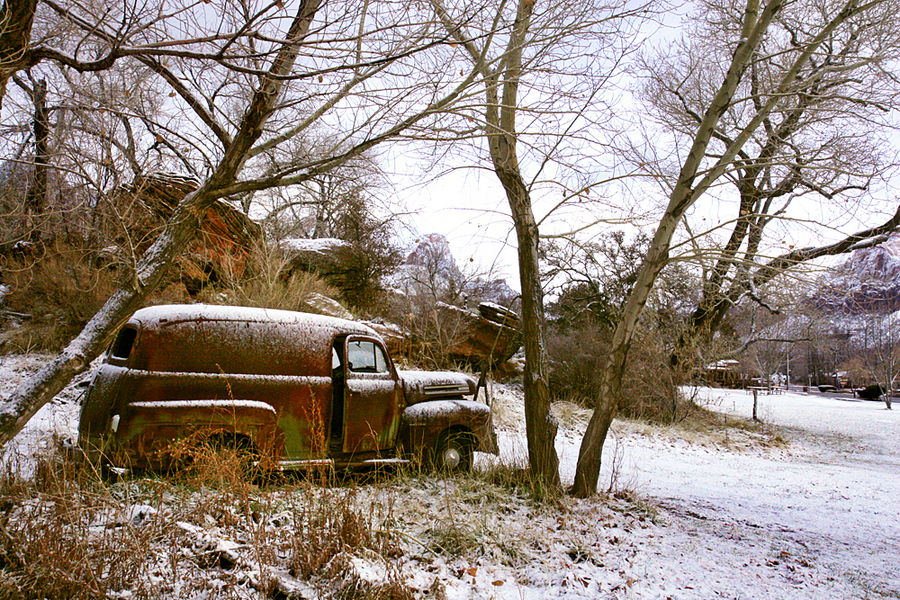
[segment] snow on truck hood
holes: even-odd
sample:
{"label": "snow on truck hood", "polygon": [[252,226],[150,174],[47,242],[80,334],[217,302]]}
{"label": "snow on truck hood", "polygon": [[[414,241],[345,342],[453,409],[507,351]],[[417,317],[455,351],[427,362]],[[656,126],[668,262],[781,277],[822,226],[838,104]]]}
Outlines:
{"label": "snow on truck hood", "polygon": [[441,372],[423,371],[397,371],[402,381],[406,398],[408,404],[415,404],[419,402],[444,398],[458,398],[462,396],[473,396],[476,389],[476,381],[472,376],[462,373],[446,371]]}
{"label": "snow on truck hood", "polygon": [[411,424],[422,423],[432,423],[441,417],[457,415],[461,413],[480,414],[486,418],[490,413],[491,409],[485,404],[470,400],[435,400],[427,402],[422,402],[406,408],[403,413],[404,418]]}

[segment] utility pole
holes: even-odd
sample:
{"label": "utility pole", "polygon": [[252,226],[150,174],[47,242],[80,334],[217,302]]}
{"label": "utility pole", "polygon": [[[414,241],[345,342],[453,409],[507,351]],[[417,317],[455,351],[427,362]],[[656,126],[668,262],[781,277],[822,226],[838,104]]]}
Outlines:
{"label": "utility pole", "polygon": [[786,355],[786,374],[785,389],[789,392],[790,386],[790,346]]}

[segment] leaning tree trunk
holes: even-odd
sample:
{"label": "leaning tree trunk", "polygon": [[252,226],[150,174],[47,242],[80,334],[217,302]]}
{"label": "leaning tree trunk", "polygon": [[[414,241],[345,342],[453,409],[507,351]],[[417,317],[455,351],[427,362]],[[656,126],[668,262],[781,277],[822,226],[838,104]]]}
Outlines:
{"label": "leaning tree trunk", "polygon": [[[839,26],[872,4],[863,5],[851,0],[812,38],[785,72],[773,93],[756,105],[756,112],[737,137],[729,141],[724,151],[717,152],[712,166],[704,165],[708,147],[719,122],[731,103],[740,81],[764,34],[782,8],[783,0],[770,0],[761,7],[759,0],[747,0],[740,37],[722,83],[712,98],[697,129],[650,247],[647,257],[629,297],[614,336],[612,348],[598,403],[582,442],[575,478],[574,496],[585,497],[596,493],[603,443],[610,424],[621,399],[620,388],[625,369],[625,363],[635,327],[655,281],[667,261],[672,237],[679,222],[689,207],[725,174],[742,148],[780,101],[789,95],[800,73],[801,68],[830,38]],[[791,253],[767,264],[755,277],[760,277],[780,264],[791,261],[795,254]]]}
{"label": "leaning tree trunk", "polygon": [[[626,367],[627,357],[636,327],[657,278],[667,262],[672,238],[682,217],[688,209],[725,171],[749,136],[748,132],[730,144],[713,166],[696,181],[718,123],[731,103],[739,82],[753,54],[769,24],[781,8],[781,0],[772,0],[761,10],[758,0],[747,0],[740,39],[722,83],[710,102],[699,125],[652,241],[646,258],[628,298],[614,334],[611,351],[604,372],[597,404],[581,444],[572,493],[577,497],[587,497],[596,493],[602,459],[602,448],[610,425],[618,410],[621,399],[621,386]],[[777,102],[777,97],[760,108],[754,118],[758,125]]]}
{"label": "leaning tree trunk", "polygon": [[223,157],[205,184],[180,202],[162,233],[140,259],[132,281],[116,290],[103,307],[88,323],[79,335],[53,360],[28,381],[22,384],[0,407],[0,448],[13,438],[37,412],[77,374],[85,370],[93,359],[102,351],[112,334],[143,302],[152,290],[159,284],[172,262],[194,236],[198,228],[199,217],[212,202],[222,195],[219,191],[234,182],[255,141],[261,136],[264,124],[274,110],[287,76],[293,67],[302,41],[322,0],[308,0],[300,3],[285,40],[274,59],[266,75],[260,77],[259,87],[254,91],[234,139],[225,150]]}
{"label": "leaning tree trunk", "polygon": [[631,343],[641,315],[658,276],[667,263],[671,239],[681,217],[669,212],[661,220],[645,261],[627,301],[615,331],[609,356],[606,362],[596,405],[581,444],[572,493],[577,497],[587,497],[596,493],[602,459],[602,448],[612,422],[621,405],[621,388],[627,365],[627,359]]}

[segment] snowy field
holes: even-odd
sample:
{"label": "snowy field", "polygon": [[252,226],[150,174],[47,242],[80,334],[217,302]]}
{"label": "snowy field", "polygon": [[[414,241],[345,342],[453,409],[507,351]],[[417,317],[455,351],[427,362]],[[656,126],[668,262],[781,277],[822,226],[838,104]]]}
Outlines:
{"label": "snowy field", "polygon": [[[631,541],[638,550],[628,572],[635,579],[626,598],[900,598],[900,410],[887,411],[882,403],[798,393],[759,396],[758,415],[789,442],[781,447],[745,443],[736,432],[731,443],[688,442],[670,431],[619,423],[605,446],[601,489],[613,479],[616,487],[631,489],[658,509],[660,528],[634,530]],[[752,395],[742,390],[700,389],[699,400],[716,411],[745,418],[752,416]],[[572,482],[582,426],[561,429],[558,444],[563,479]],[[505,453],[524,456],[524,437],[518,432],[505,436]],[[615,476],[611,473],[614,462],[619,464]]]}
{"label": "snowy field", "polygon": [[[626,451],[639,492],[661,505],[671,518],[660,562],[649,558],[651,597],[665,597],[663,591],[673,591],[666,573],[679,573],[678,563],[684,564],[684,587],[691,585],[695,592],[684,597],[711,598],[900,598],[900,411],[887,411],[882,403],[792,393],[760,396],[758,413],[764,421],[786,428],[785,436],[790,441],[787,452],[725,451],[678,445],[669,449],[647,441],[635,440]],[[703,390],[705,398],[720,411],[745,417],[752,415],[752,395],[741,391]]]}
{"label": "snowy field", "polygon": [[[619,493],[585,501],[564,500],[561,507],[537,507],[520,499],[479,499],[478,487],[455,481],[422,481],[390,487],[397,519],[412,540],[425,540],[447,512],[481,536],[476,552],[460,558],[429,555],[416,543],[409,543],[400,567],[421,597],[521,599],[559,598],[734,599],[900,598],[900,410],[886,411],[882,403],[794,393],[760,397],[759,414],[787,443],[759,443],[736,430],[723,440],[635,423],[617,423],[605,449],[600,489]],[[73,385],[40,412],[11,446],[25,467],[34,450],[52,443],[51,437],[74,437],[80,388]],[[501,429],[502,462],[523,462],[525,441],[521,426],[521,391],[515,386],[495,387],[495,409]],[[570,484],[587,412],[570,406],[556,406],[561,425],[558,442],[563,480]],[[699,398],[727,418],[750,416],[753,397],[744,391],[701,389]],[[37,355],[0,359],[0,393],[4,395],[45,360]],[[478,455],[478,468],[487,468],[493,457]],[[386,491],[372,489],[373,499]]]}

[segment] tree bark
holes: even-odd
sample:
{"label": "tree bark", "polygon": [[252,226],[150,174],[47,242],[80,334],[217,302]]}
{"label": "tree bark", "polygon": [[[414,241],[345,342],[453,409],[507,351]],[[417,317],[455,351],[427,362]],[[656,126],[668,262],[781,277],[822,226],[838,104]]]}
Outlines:
{"label": "tree bark", "polygon": [[543,290],[541,285],[538,252],[539,234],[531,206],[530,196],[519,173],[497,173],[503,183],[511,209],[517,235],[519,272],[522,291],[522,313],[521,320],[526,361],[524,379],[526,429],[529,454],[529,465],[531,472],[547,485],[556,488],[560,487],[558,458],[555,448],[557,425],[550,412],[550,394],[546,371],[546,349],[544,341],[544,323]]}
{"label": "tree bark", "polygon": [[275,108],[285,81],[297,57],[300,43],[305,36],[320,4],[320,0],[309,0],[300,4],[282,45],[267,73],[261,78],[238,128],[238,132],[221,161],[202,187],[186,196],[178,205],[162,233],[141,258],[129,283],[118,288],[73,341],[52,361],[43,368],[30,380],[22,384],[0,407],[0,448],[24,428],[28,420],[76,375],[88,368],[92,359],[99,355],[117,328],[136,310],[159,283],[174,260],[190,241],[198,229],[199,217],[212,202],[223,195],[221,189],[234,183],[252,145],[261,135],[263,125]]}
{"label": "tree bark", "polygon": [[35,82],[31,93],[34,106],[33,124],[32,126],[35,139],[35,145],[33,165],[33,177],[25,199],[25,209],[28,228],[28,238],[33,241],[37,236],[37,229],[33,219],[43,211],[47,202],[47,185],[49,158],[49,138],[50,130],[49,115],[46,105],[47,84],[45,80],[40,80]]}
{"label": "tree bark", "polygon": [[21,66],[25,58],[30,38],[37,0],[4,0],[0,10],[0,109],[5,95],[9,79]]}

